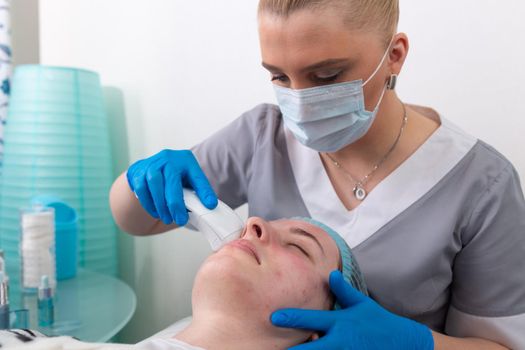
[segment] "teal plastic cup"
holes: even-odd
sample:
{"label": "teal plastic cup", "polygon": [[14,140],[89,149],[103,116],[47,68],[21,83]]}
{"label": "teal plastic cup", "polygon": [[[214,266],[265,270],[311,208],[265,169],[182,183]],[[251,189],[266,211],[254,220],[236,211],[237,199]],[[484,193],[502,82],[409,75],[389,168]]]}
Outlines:
{"label": "teal plastic cup", "polygon": [[75,277],[77,273],[78,255],[78,231],[77,222],[78,220],[76,211],[69,205],[59,198],[50,196],[37,196],[32,199],[33,204],[39,203],[46,207],[52,207],[55,211],[55,232],[56,272],[57,280],[62,280]]}
{"label": "teal plastic cup", "polygon": [[48,135],[58,137],[60,137],[72,134],[79,138],[89,138],[87,144],[96,144],[110,139],[107,136],[107,129],[96,123],[88,121],[74,123],[70,121],[65,122],[55,121],[32,121],[29,119],[11,123],[8,127],[10,133],[17,135],[43,136]]}
{"label": "teal plastic cup", "polygon": [[103,155],[98,157],[93,156],[91,157],[84,157],[81,159],[75,156],[57,155],[42,155],[20,154],[16,154],[16,156],[11,156],[7,159],[4,158],[4,168],[13,165],[29,165],[35,168],[42,166],[47,166],[66,167],[75,164],[83,169],[88,168],[99,170],[101,175],[111,173],[111,164],[109,158]]}
{"label": "teal plastic cup", "polygon": [[62,83],[71,86],[77,85],[82,86],[87,86],[100,87],[100,81],[98,76],[95,72],[79,68],[53,66],[31,65],[22,65],[23,69],[18,69],[16,73],[19,75],[19,79],[29,83],[37,81],[42,82],[47,82],[51,84],[56,83]]}
{"label": "teal plastic cup", "polygon": [[[74,127],[78,129],[80,127],[89,127],[98,128],[102,131],[108,129],[104,122],[104,119],[80,115],[75,113],[67,114],[61,114],[45,113],[30,111],[14,111],[10,109],[10,114],[16,116],[14,120],[10,121],[10,124],[17,125],[43,126],[52,125],[62,125],[68,127]],[[41,130],[38,128],[36,129],[31,129],[31,132],[35,132]],[[85,128],[80,131],[84,132]]]}

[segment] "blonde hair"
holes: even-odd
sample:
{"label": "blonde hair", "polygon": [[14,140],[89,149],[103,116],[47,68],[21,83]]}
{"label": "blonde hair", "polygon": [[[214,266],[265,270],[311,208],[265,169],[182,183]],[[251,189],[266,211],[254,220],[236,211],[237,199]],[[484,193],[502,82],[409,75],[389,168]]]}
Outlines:
{"label": "blonde hair", "polygon": [[306,9],[321,9],[333,7],[345,15],[345,23],[353,30],[357,29],[368,31],[374,31],[383,36],[387,46],[397,30],[399,18],[399,0],[259,0],[258,14],[268,13],[284,17],[286,18],[296,11]]}

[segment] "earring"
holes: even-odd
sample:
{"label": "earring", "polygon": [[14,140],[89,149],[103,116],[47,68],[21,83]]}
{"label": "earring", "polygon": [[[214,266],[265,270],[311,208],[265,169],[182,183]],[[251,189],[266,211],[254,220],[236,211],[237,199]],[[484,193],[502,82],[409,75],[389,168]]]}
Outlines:
{"label": "earring", "polygon": [[387,89],[390,90],[394,90],[397,84],[397,80],[398,76],[397,74],[391,74],[387,83]]}

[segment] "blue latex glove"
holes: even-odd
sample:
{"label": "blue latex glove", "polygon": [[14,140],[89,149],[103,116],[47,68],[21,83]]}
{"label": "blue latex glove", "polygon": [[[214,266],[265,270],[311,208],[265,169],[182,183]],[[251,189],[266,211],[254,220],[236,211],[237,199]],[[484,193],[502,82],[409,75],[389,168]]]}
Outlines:
{"label": "blue latex glove", "polygon": [[180,226],[184,226],[188,221],[189,217],[183,199],[182,187],[193,188],[201,201],[208,209],[214,209],[218,203],[217,197],[193,154],[190,150],[164,150],[150,157],[136,162],[129,167],[127,171],[128,184],[139,200],[144,209],[154,218],[161,219],[164,224],[169,224],[173,222]]}
{"label": "blue latex glove", "polygon": [[329,277],[330,287],[343,309],[331,311],[305,310],[299,309],[282,309],[275,312],[271,315],[271,321],[275,326],[304,329],[319,331],[324,334],[320,339],[289,348],[293,350],[349,349],[370,350],[374,349],[405,350],[415,349],[422,350],[434,350],[434,341],[430,330],[425,326],[409,319],[398,316],[387,311],[370,298],[359,292],[345,281],[340,271],[333,271]]}

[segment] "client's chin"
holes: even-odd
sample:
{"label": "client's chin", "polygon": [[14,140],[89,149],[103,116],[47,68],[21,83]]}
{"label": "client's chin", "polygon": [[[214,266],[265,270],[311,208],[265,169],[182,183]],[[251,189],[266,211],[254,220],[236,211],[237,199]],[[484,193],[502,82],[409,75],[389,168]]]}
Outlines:
{"label": "client's chin", "polygon": [[265,279],[263,272],[255,259],[245,252],[239,249],[226,247],[207,258],[197,273],[194,283],[192,297],[194,308],[198,303],[206,304],[210,307],[218,308],[222,306],[228,308],[229,312],[235,311],[232,308],[236,309],[241,312],[249,311],[253,312],[256,309],[261,312],[260,308],[266,306],[260,300],[265,300],[264,295],[264,283]]}

